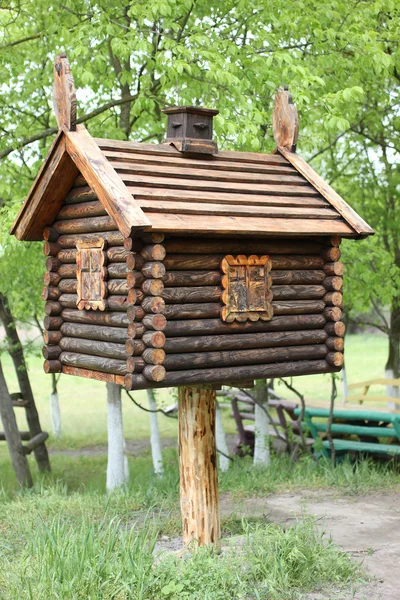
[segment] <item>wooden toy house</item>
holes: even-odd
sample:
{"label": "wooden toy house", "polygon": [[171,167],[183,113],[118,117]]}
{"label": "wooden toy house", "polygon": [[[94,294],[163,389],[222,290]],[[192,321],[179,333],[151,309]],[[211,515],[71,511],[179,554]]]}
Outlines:
{"label": "wooden toy house", "polygon": [[59,131],[11,231],[19,240],[44,241],[44,252],[47,257],[43,296],[45,303],[45,372],[57,372],[119,383],[129,390],[159,387],[232,384],[257,379],[339,371],[343,363],[342,285],[343,273],[339,246],[342,238],[362,238],[374,232],[295,151],[298,116],[286,89],[277,92],[273,120],[276,151],[272,154],[219,150],[212,138],[212,121],[217,111],[193,107],[167,108],[168,128],[165,142],[158,144],[92,138],[85,127],[77,125],[73,81],[64,54],[56,60],[54,97]]}

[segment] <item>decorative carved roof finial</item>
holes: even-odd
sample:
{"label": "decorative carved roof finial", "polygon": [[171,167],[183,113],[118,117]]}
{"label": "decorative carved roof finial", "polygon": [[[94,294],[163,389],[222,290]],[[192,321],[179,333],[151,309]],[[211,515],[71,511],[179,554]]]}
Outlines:
{"label": "decorative carved roof finial", "polygon": [[297,110],[293,102],[291,94],[288,90],[288,86],[283,86],[277,90],[275,97],[274,108],[272,116],[273,131],[274,139],[277,145],[284,148],[295,153],[298,136],[298,117]]}
{"label": "decorative carved roof finial", "polygon": [[65,125],[70,131],[76,131],[76,95],[74,81],[70,68],[69,62],[65,53],[61,53],[55,58],[54,71],[53,96],[53,102],[54,110],[57,122],[60,129]]}

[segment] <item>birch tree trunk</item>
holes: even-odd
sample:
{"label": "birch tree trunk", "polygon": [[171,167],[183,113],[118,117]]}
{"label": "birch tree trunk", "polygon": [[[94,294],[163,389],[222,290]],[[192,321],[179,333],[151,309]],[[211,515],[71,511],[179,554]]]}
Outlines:
{"label": "birch tree trunk", "polygon": [[228,447],[227,446],[226,437],[222,421],[221,410],[217,400],[216,403],[216,444],[217,450],[224,454],[219,454],[219,467],[222,472],[226,472],[228,470],[230,461],[225,455],[229,455]]}
{"label": "birch tree trunk", "polygon": [[254,465],[268,466],[270,462],[269,435],[269,420],[267,415],[268,405],[268,389],[266,380],[260,380],[256,382],[255,393],[256,404],[255,405],[255,435],[254,458]]}
{"label": "birch tree trunk", "polygon": [[50,415],[53,432],[56,438],[60,438],[62,433],[61,428],[61,414],[60,410],[58,393],[56,376],[53,372],[52,377],[52,391],[50,395]]}
{"label": "birch tree trunk", "polygon": [[[157,475],[161,475],[163,472],[162,451],[158,423],[158,417],[156,412],[151,412],[150,415],[150,438],[152,457],[154,471]],[[150,389],[146,391],[147,393],[149,408],[152,411],[156,411],[156,403],[154,394],[154,390]]]}
{"label": "birch tree trunk", "polygon": [[122,486],[127,482],[129,476],[127,458],[125,452],[125,445],[123,433],[122,405],[121,400],[121,386],[114,383],[106,382],[107,394],[108,416],[108,453],[107,476],[106,488],[109,491]]}

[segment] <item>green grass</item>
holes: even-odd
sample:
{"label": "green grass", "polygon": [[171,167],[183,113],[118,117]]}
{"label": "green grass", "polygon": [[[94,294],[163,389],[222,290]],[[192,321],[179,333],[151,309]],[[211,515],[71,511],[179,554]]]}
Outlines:
{"label": "green grass", "polygon": [[28,492],[0,505],[0,599],[5,600],[43,600],[47,599],[90,600],[181,600],[220,600],[252,598],[278,600],[307,598],[307,591],[316,589],[349,588],[357,583],[362,572],[352,561],[317,530],[313,521],[306,517],[294,525],[284,529],[277,525],[244,518],[233,533],[244,533],[245,544],[228,546],[219,557],[207,548],[181,558],[171,555],[152,556],[155,543],[165,521],[165,506],[139,511],[141,501],[130,491],[107,495],[95,493],[69,493],[64,486],[58,485]]}

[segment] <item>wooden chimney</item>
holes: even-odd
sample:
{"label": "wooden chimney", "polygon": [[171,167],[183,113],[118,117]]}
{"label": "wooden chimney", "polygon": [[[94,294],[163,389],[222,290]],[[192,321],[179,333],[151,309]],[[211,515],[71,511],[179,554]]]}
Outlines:
{"label": "wooden chimney", "polygon": [[162,142],[166,144],[171,144],[181,152],[216,155],[218,151],[216,142],[212,139],[213,135],[213,117],[217,115],[220,111],[211,109],[192,106],[179,106],[161,109],[168,116],[167,133],[167,138]]}

